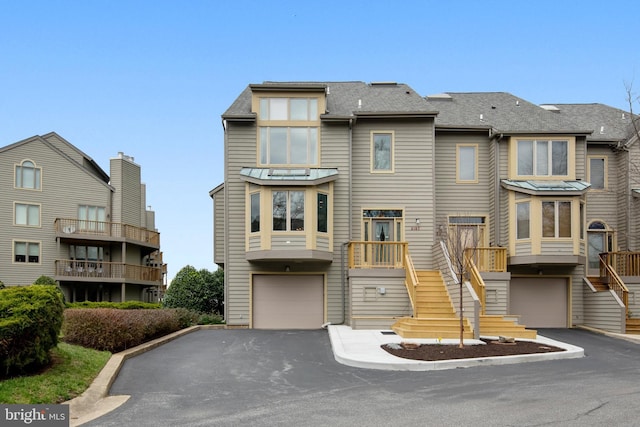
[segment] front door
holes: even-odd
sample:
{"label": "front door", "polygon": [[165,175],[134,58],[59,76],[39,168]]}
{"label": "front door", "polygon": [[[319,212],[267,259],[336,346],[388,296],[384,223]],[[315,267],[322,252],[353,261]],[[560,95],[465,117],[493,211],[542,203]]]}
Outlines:
{"label": "front door", "polygon": [[[374,219],[372,222],[373,227],[374,241],[379,242],[390,242],[394,241],[394,237],[393,233],[394,227],[394,221],[387,219]],[[395,251],[395,245],[382,243],[381,244],[373,246],[373,260],[376,265],[388,265],[394,263]]]}
{"label": "front door", "polygon": [[606,252],[605,246],[606,242],[606,233],[600,232],[588,232],[588,276],[600,276],[600,253]]}

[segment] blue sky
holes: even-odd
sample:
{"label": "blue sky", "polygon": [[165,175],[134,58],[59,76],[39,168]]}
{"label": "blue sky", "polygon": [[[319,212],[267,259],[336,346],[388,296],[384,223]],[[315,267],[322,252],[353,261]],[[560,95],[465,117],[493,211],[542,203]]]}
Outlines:
{"label": "blue sky", "polygon": [[53,130],[90,156],[108,172],[109,159],[122,151],[136,159],[147,187],[147,202],[154,210],[170,278],[186,264],[215,271],[212,250],[212,202],[207,192],[223,181],[223,132],[220,116],[248,84],[266,81],[395,81],[410,84],[418,93],[506,91],[535,103],[603,103],[627,110],[625,81],[640,89],[640,52],[637,45],[640,2],[630,1],[346,1],[126,1],[58,1],[0,0],[0,147]]}

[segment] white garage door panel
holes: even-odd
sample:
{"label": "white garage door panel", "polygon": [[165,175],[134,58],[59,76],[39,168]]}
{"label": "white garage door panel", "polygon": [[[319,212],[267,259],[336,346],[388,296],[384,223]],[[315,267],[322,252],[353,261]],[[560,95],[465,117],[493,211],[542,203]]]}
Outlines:
{"label": "white garage door panel", "polygon": [[520,315],[520,322],[528,327],[534,328],[555,327],[566,328],[567,324],[568,297],[567,292],[567,280],[562,278],[512,278],[510,288],[510,314]]}
{"label": "white garage door panel", "polygon": [[324,322],[324,296],[323,275],[253,275],[253,327],[257,329],[319,329]]}

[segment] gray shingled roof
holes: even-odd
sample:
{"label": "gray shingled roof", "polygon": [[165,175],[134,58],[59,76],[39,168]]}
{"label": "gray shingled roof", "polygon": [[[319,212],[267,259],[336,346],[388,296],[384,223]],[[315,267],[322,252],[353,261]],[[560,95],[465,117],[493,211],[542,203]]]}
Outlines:
{"label": "gray shingled roof", "polygon": [[631,116],[628,112],[602,104],[596,103],[592,104],[550,104],[558,109],[555,114],[566,116],[583,127],[594,129],[594,133],[586,139],[591,142],[596,142],[600,141],[609,143],[614,142],[623,141],[627,139],[631,136]]}
{"label": "gray shingled roof", "polygon": [[490,128],[499,133],[542,133],[546,132],[561,133],[588,133],[593,130],[594,126],[585,126],[564,116],[548,110],[505,92],[492,92],[458,93],[448,92],[440,95],[428,96],[426,99],[430,109],[439,111],[436,121],[436,126],[445,127],[473,128],[480,127]]}
{"label": "gray shingled roof", "polygon": [[272,86],[275,90],[280,86],[307,86],[316,87],[320,85],[325,87],[327,92],[327,110],[324,117],[328,118],[335,117],[352,117],[357,115],[378,114],[434,114],[426,100],[406,84],[398,83],[373,83],[355,82],[266,82],[260,85],[250,85],[245,89],[222,116],[224,118],[248,118],[254,116],[251,112],[251,86],[265,88]]}

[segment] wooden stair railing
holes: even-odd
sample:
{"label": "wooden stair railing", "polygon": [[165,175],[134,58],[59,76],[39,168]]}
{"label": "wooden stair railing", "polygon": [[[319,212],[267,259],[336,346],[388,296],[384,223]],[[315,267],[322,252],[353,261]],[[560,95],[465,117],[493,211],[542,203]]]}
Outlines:
{"label": "wooden stair railing", "polygon": [[419,284],[416,272],[411,258],[408,249],[405,249],[404,263],[405,271],[405,285],[407,289],[411,304],[412,308],[412,313],[416,314],[416,288]]}
{"label": "wooden stair railing", "polygon": [[625,307],[625,317],[629,318],[628,289],[613,267],[613,266],[609,264],[607,254],[600,254],[600,276],[607,279],[608,286],[616,293],[624,305]]}

